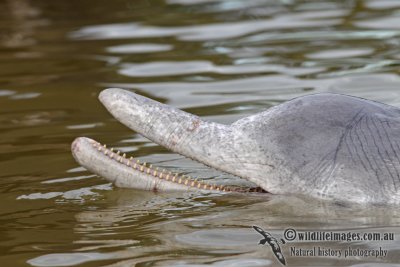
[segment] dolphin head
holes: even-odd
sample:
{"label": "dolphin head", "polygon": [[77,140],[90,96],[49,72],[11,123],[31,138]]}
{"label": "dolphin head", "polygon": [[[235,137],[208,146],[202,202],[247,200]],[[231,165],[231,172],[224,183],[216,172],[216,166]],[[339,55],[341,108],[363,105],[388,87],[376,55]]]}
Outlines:
{"label": "dolphin head", "polygon": [[[119,121],[131,129],[163,147],[216,169],[235,175],[253,182],[257,187],[243,191],[269,192],[275,194],[290,194],[305,195],[320,198],[363,203],[400,203],[400,170],[399,153],[396,148],[400,142],[400,134],[399,109],[363,99],[337,94],[318,94],[297,98],[267,110],[239,120],[230,125],[206,121],[197,116],[123,89],[111,88],[101,92],[99,98],[108,111]],[[91,139],[77,138],[72,145],[72,151],[75,158],[81,165],[121,186],[152,190],[177,190],[188,189],[239,191],[243,190],[230,187],[212,186],[151,168],[110,150]]]}

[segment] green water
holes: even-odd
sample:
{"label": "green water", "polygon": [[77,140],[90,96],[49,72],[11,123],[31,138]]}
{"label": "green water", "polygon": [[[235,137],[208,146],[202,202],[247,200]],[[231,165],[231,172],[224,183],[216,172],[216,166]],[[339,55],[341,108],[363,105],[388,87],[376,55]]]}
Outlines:
{"label": "green water", "polygon": [[[395,241],[341,241],[289,242],[281,246],[288,266],[400,266],[400,215],[397,207],[376,207],[342,206],[313,200],[279,196],[210,195],[179,193],[157,194],[117,188],[80,167],[74,161],[70,152],[70,144],[76,136],[87,136],[121,149],[145,161],[205,179],[225,180],[236,179],[176,155],[132,132],[111,117],[97,99],[98,92],[107,87],[126,88],[217,122],[229,123],[298,96],[321,92],[342,93],[371,99],[400,107],[400,1],[294,1],[175,0],[89,1],[2,0],[0,4],[0,205],[0,266],[281,266],[268,246],[257,245],[262,236],[250,228],[256,224],[280,239],[285,228],[315,231],[337,231],[363,233],[395,233]],[[319,247],[343,250],[349,249],[387,249],[387,257],[292,256],[290,247],[305,248]]]}

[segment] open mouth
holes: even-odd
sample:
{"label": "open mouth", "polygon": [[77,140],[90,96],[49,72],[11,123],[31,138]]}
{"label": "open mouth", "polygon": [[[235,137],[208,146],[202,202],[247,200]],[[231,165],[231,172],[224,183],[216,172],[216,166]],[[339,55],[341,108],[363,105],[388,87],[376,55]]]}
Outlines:
{"label": "open mouth", "polygon": [[[332,94],[317,94],[291,100],[268,110],[240,119],[229,125],[204,120],[200,117],[126,90],[115,88],[109,88],[100,92],[99,99],[109,112],[121,123],[155,143],[167,149],[217,170],[237,176],[254,184],[249,186],[219,185],[177,174],[147,164],[108,148],[89,138],[79,137],[72,143],[72,152],[77,162],[88,170],[105,178],[120,187],[133,188],[150,191],[180,191],[197,190],[219,192],[245,192],[305,195],[323,199],[357,202],[384,203],[388,201],[399,203],[399,195],[394,174],[398,171],[398,157],[393,145],[398,143],[398,109],[354,97]],[[368,167],[364,162],[372,160],[377,164],[381,162],[384,168],[376,168],[372,165]],[[361,134],[366,143],[354,142],[353,137]],[[315,112],[326,107],[324,112]],[[334,119],[331,114],[337,114]],[[366,127],[363,133],[362,127]]]}
{"label": "open mouth", "polygon": [[268,193],[260,187],[246,187],[226,185],[219,185],[210,183],[177,173],[173,173],[138,160],[112,148],[110,149],[96,141],[92,139],[84,137],[78,137],[72,144],[71,150],[77,162],[89,170],[103,177],[121,187],[125,187],[157,192],[166,191],[186,191],[190,190],[203,191],[248,193],[250,192],[257,193]]}

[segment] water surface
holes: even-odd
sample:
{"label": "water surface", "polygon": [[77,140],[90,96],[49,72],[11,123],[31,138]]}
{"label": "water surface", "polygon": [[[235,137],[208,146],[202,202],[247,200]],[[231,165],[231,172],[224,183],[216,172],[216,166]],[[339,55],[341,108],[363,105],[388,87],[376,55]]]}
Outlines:
{"label": "water surface", "polygon": [[[5,0],[0,2],[0,159],[1,243],[0,262],[5,266],[280,266],[270,247],[257,245],[262,236],[250,228],[257,224],[280,240],[286,227],[298,230],[395,233],[395,241],[363,242],[290,242],[281,246],[289,266],[400,266],[400,214],[397,207],[362,207],[280,196],[244,196],[185,193],[157,194],[117,188],[77,165],[70,154],[70,144],[76,136],[87,136],[116,147],[145,161],[205,179],[215,179],[221,182],[236,182],[237,178],[215,171],[170,152],[129,130],[111,117],[97,100],[98,92],[107,87],[125,88],[196,114],[206,119],[228,124],[245,116],[256,113],[295,97],[320,92],[342,93],[367,98],[400,107],[400,3],[394,0],[335,1],[201,0],[147,0],[85,1]],[[381,248],[388,251],[387,257],[359,257],[339,258],[334,256],[302,257],[290,256],[290,246],[300,248],[321,247],[344,250],[349,247],[368,250]]]}

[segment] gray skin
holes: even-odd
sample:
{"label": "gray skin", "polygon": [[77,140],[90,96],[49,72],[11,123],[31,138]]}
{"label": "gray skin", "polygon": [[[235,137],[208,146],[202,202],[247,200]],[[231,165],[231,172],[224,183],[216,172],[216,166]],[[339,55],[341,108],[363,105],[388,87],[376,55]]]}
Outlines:
{"label": "gray skin", "polygon": [[[400,204],[400,109],[383,104],[359,98],[336,94],[316,94],[297,98],[276,106],[265,111],[239,120],[230,125],[225,125],[205,121],[198,117],[175,108],[125,90],[113,88],[101,92],[99,99],[113,116],[122,123],[156,143],[180,154],[222,171],[247,179],[271,194],[305,195],[317,198],[348,202],[386,204]],[[72,151],[75,158],[81,165],[113,182],[118,186],[158,191],[203,189],[203,184],[195,184],[191,187],[155,177],[131,168],[125,162],[121,163],[104,155],[98,143],[87,138],[79,137],[72,143]],[[215,186],[204,189],[209,190],[222,189]]]}

